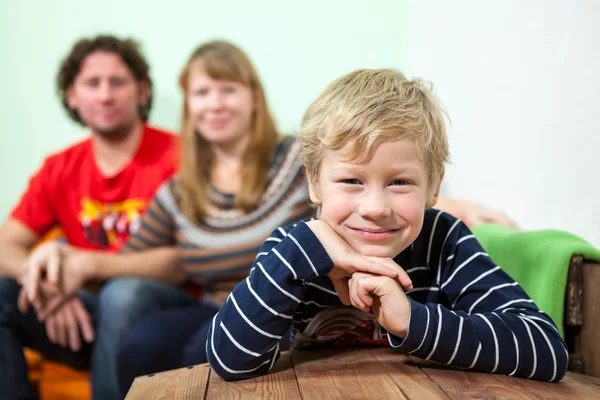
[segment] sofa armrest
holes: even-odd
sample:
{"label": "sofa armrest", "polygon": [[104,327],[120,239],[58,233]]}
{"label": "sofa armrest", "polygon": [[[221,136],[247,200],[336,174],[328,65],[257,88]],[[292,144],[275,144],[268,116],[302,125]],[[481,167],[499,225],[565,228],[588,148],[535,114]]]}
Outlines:
{"label": "sofa armrest", "polygon": [[565,300],[565,338],[570,352],[569,370],[594,376],[600,377],[600,341],[598,337],[600,330],[600,282],[600,264],[584,260],[582,256],[576,255],[571,258]]}

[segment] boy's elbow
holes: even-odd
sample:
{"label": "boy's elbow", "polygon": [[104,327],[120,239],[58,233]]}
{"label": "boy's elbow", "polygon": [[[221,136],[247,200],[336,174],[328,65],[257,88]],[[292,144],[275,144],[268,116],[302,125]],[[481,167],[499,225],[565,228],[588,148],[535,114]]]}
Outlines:
{"label": "boy's elbow", "polygon": [[562,338],[557,332],[553,341],[551,338],[551,345],[554,350],[555,356],[556,368],[553,374],[554,376],[549,379],[549,381],[554,382],[558,382],[564,378],[566,374],[568,369],[569,359],[569,355],[565,341]]}
{"label": "boy's elbow", "polygon": [[[527,364],[526,368],[523,368],[514,375],[524,378],[529,378],[540,381],[549,382],[559,382],[564,378],[567,372],[568,368],[569,357],[567,351],[562,347],[560,351],[555,353],[555,357],[550,358],[549,354],[547,359],[538,359],[537,363],[533,362]],[[531,367],[535,368],[536,364],[537,366],[535,373],[531,376]]]}
{"label": "boy's elbow", "polygon": [[221,360],[213,353],[211,349],[208,349],[207,354],[207,358],[210,365],[214,372],[225,381],[234,381],[248,379],[260,376],[265,373],[261,368],[255,369],[250,366],[237,363],[233,360],[227,360],[228,364],[224,365],[222,360]]}
{"label": "boy's elbow", "polygon": [[227,371],[219,366],[217,366],[211,363],[211,366],[214,372],[221,378],[225,381],[234,381],[244,379],[237,374],[233,374]]}
{"label": "boy's elbow", "polygon": [[552,381],[553,382],[558,382],[562,380],[565,376],[568,370],[569,356],[567,351],[561,351],[561,353],[557,359],[557,368],[556,375]]}
{"label": "boy's elbow", "polygon": [[253,378],[260,376],[265,374],[258,371],[246,372],[237,373],[233,373],[222,367],[218,362],[216,363],[210,362],[211,367],[216,374],[225,381],[235,381],[248,379]]}

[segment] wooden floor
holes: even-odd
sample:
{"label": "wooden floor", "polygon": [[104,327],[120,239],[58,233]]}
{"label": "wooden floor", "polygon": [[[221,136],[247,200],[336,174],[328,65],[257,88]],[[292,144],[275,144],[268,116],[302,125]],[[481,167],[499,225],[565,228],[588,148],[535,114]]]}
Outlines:
{"label": "wooden floor", "polygon": [[560,383],[547,383],[501,375],[461,371],[400,354],[389,348],[364,349],[296,351],[283,354],[271,373],[263,377],[241,381],[227,382],[216,375],[207,364],[190,367],[137,378],[127,396],[127,400],[148,399],[244,399],[248,398],[293,399],[453,399],[477,398],[496,399],[502,398],[579,400],[600,398],[600,379],[569,372]]}

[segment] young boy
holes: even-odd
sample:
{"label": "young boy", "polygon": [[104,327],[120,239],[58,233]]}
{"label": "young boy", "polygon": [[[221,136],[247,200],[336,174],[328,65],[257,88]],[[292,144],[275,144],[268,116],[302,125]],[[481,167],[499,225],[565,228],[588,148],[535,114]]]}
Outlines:
{"label": "young boy", "polygon": [[279,339],[291,329],[295,347],[357,343],[385,344],[419,357],[470,369],[549,381],[560,381],[567,369],[568,353],[553,321],[537,307],[520,286],[489,258],[464,223],[450,215],[434,209],[449,153],[442,111],[437,101],[420,80],[409,80],[395,70],[359,70],[334,81],[307,110],[299,136],[308,177],[311,200],[320,207],[319,218],[290,227],[277,229],[263,245],[249,277],[235,288],[213,321],[206,345],[209,362],[219,375],[229,380],[250,378],[268,373],[279,355]]}

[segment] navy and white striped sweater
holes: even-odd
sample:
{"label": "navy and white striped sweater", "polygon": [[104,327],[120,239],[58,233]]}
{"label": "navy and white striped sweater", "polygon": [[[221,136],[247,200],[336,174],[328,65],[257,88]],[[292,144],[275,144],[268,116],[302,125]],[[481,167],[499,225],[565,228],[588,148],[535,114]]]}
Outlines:
{"label": "navy and white striped sweater", "polygon": [[[463,222],[439,210],[431,209],[426,212],[422,231],[413,244],[393,259],[410,275],[415,289],[407,292],[411,307],[409,330],[405,340],[386,333],[390,345],[401,352],[436,361],[479,371],[504,374],[546,381],[559,381],[566,373],[568,358],[566,347],[554,323],[549,316],[539,309],[518,284],[491,260]],[[317,313],[329,308],[342,306],[327,275],[334,265],[320,242],[303,221],[294,226],[276,230],[262,246],[249,277],[236,286],[219,312],[213,320],[206,345],[208,360],[215,371],[227,381],[261,376],[269,371],[279,356],[279,341],[291,328],[292,335],[302,332]]]}

